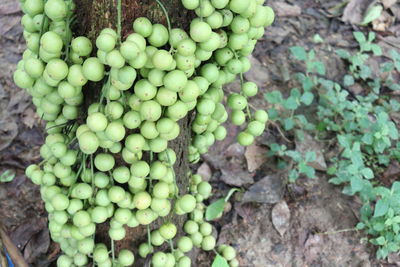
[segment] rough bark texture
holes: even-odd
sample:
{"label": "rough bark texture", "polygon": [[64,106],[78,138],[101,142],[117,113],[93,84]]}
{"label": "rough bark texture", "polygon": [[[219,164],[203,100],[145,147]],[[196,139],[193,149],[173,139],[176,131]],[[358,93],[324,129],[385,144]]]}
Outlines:
{"label": "rough bark texture", "polygon": [[[77,22],[74,31],[74,35],[84,35],[94,41],[100,30],[106,27],[116,29],[117,19],[117,7],[116,0],[81,0],[76,2],[77,8]],[[132,24],[135,18],[143,16],[147,17],[154,23],[161,23],[166,25],[166,19],[162,10],[154,0],[122,0],[122,41],[132,30]],[[168,145],[177,153],[177,161],[174,167],[179,188],[181,194],[186,192],[189,184],[187,175],[189,170],[187,152],[190,136],[189,117],[180,121],[181,132],[180,136]],[[125,239],[116,243],[116,251],[125,248],[129,248],[135,252],[136,256],[135,266],[148,266],[148,261],[139,259],[136,247],[141,243],[147,241],[147,232],[146,227],[138,227],[133,229],[126,227],[127,235]],[[186,28],[190,19],[190,15],[182,6],[180,0],[171,0],[167,1],[163,1],[168,12],[172,23],[172,27]],[[152,225],[152,229],[166,221],[172,221],[181,229],[185,219],[184,216],[177,216],[172,213],[168,217],[162,218]],[[106,242],[110,242],[107,232],[108,226],[104,225],[98,227],[98,231],[96,237],[97,241]],[[87,95],[84,97],[91,98],[96,98],[99,94],[100,86],[91,84]],[[85,102],[93,102],[89,100]]]}

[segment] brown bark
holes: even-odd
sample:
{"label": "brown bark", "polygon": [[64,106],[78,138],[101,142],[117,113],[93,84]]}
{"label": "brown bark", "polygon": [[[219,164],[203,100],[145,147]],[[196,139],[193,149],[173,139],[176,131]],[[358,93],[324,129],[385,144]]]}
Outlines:
{"label": "brown bark", "polygon": [[[101,29],[108,27],[116,29],[117,19],[117,7],[116,0],[81,0],[76,2],[77,8],[77,22],[74,31],[74,35],[84,35],[94,41]],[[147,17],[154,23],[161,23],[166,25],[166,19],[162,10],[154,0],[122,0],[122,34],[123,38],[132,32],[132,24],[135,18],[143,16]],[[174,167],[176,175],[177,183],[180,189],[180,194],[186,193],[189,184],[187,175],[189,170],[187,151],[190,139],[189,117],[180,121],[181,132],[179,137],[168,145],[176,152],[177,157],[177,161]],[[131,249],[136,255],[135,266],[146,266],[144,261],[139,259],[137,255],[137,250],[138,244],[147,241],[147,234],[146,227],[138,227],[133,229],[127,228],[127,235],[125,239],[116,243],[116,251],[125,248]],[[170,16],[172,27],[178,27],[186,29],[191,15],[185,10],[181,4],[181,0],[168,0],[163,2]],[[165,221],[173,221],[180,230],[185,220],[184,216],[177,216],[172,213],[167,217],[159,220],[150,227],[153,229]],[[99,226],[96,241],[109,242],[107,231],[107,226]],[[95,90],[99,90],[98,86],[91,84],[90,90],[85,90],[86,92]],[[86,98],[92,98],[100,93],[90,94]],[[85,102],[93,102],[89,100]]]}

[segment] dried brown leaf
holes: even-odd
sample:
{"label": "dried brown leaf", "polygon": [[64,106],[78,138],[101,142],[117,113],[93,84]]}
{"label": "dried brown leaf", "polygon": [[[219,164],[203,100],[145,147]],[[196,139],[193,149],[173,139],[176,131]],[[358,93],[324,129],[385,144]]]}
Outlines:
{"label": "dried brown leaf", "polygon": [[254,144],[246,148],[245,157],[246,159],[249,172],[253,172],[263,165],[262,164],[266,162],[267,158],[266,156],[267,150],[267,149]]}

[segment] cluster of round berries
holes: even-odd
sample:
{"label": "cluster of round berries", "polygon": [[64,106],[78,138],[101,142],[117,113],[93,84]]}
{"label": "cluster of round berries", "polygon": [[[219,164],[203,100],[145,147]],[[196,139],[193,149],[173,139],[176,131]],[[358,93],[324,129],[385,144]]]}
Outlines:
{"label": "cluster of round berries", "polygon": [[[20,0],[24,15],[22,19],[27,48],[14,74],[15,83],[31,94],[39,116],[46,121],[47,138],[40,150],[43,162],[27,167],[26,174],[34,183],[41,186],[41,193],[49,218],[49,228],[52,239],[59,243],[64,254],[57,261],[58,266],[85,266],[92,261],[98,266],[131,266],[135,261],[134,253],[127,249],[120,250],[116,258],[105,244],[95,242],[96,225],[109,222],[108,234],[112,242],[125,238],[127,227],[152,224],[156,219],[166,220],[160,228],[151,230],[149,241],[139,246],[138,253],[142,258],[152,254],[152,266],[191,266],[190,258],[184,255],[195,246],[207,251],[215,249],[216,240],[212,233],[212,226],[204,220],[205,200],[211,195],[212,187],[197,175],[191,175],[190,193],[180,195],[173,167],[177,159],[174,152],[167,143],[177,138],[181,130],[178,122],[192,111],[196,114],[191,129],[193,134],[189,152],[189,160],[196,163],[216,140],[223,140],[227,133],[222,125],[229,117],[223,102],[225,98],[223,86],[241,76],[241,92],[228,94],[227,106],[232,110],[230,120],[238,126],[249,122],[245,130],[238,135],[238,143],[249,146],[264,130],[268,117],[266,111],[258,110],[251,114],[246,98],[257,95],[257,84],[243,81],[243,74],[252,67],[247,57],[254,49],[257,39],[263,36],[265,27],[273,22],[274,14],[271,8],[263,5],[264,0],[181,0],[184,7],[195,12],[198,17],[191,22],[189,32],[176,28],[171,29],[142,17],[133,21],[133,32],[123,41],[114,29],[107,28],[102,30],[96,40],[94,48],[90,40],[83,36],[73,37],[70,28],[75,6],[72,0]],[[89,81],[103,83],[99,100],[83,110],[84,95],[82,90]],[[176,237],[177,227],[165,218],[172,212],[190,217],[184,226],[185,236]],[[231,246],[221,245],[218,250],[232,267],[239,266]],[[172,252],[154,252],[154,246],[160,246],[167,241],[171,244]],[[83,121],[82,114],[88,114]]]}

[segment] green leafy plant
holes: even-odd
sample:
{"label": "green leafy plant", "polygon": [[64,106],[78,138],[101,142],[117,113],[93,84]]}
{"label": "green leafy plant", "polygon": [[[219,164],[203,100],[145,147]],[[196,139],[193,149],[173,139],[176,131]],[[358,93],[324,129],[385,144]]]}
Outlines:
{"label": "green leafy plant", "polygon": [[[339,81],[333,81],[325,78],[326,68],[323,63],[316,58],[314,50],[307,52],[304,48],[297,46],[289,49],[294,58],[305,65],[305,73],[296,73],[295,77],[301,87],[292,89],[286,99],[278,90],[265,94],[265,98],[272,106],[269,110],[271,119],[285,130],[285,135],[298,136],[306,130],[318,140],[335,141],[338,153],[330,161],[330,166],[327,171],[331,183],[344,186],[343,193],[349,195],[358,195],[363,202],[361,213],[361,220],[357,227],[366,231],[370,242],[378,247],[376,258],[386,258],[390,252],[398,252],[400,248],[400,182],[395,182],[390,189],[380,184],[379,177],[392,160],[400,160],[400,150],[399,133],[396,125],[391,118],[391,114],[400,110],[399,102],[388,97],[385,93],[400,89],[398,83],[394,79],[394,72],[400,70],[400,55],[395,51],[390,52],[391,58],[380,65],[379,73],[374,73],[367,63],[370,56],[382,56],[382,48],[373,42],[376,37],[375,33],[364,34],[360,32],[354,32],[354,36],[360,48],[354,53],[341,49],[335,51],[338,56],[347,62],[349,66],[348,73]],[[315,160],[315,153],[309,151],[303,158],[298,151],[288,149],[286,145],[274,143],[270,145],[269,155],[281,158],[290,157],[294,164],[289,172],[289,181],[295,181],[301,173],[310,178],[314,178],[315,170],[307,164]],[[315,103],[317,118],[311,118],[302,110],[311,105]],[[350,93],[349,88],[357,83],[364,88],[363,94],[357,95]],[[279,160],[278,165],[284,166]]]}

